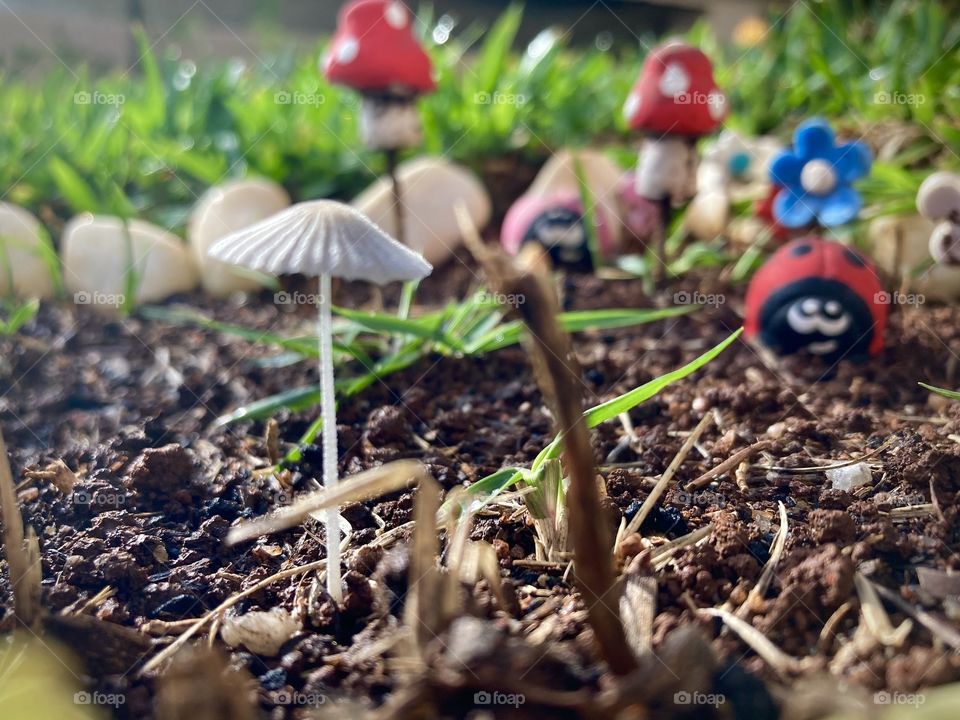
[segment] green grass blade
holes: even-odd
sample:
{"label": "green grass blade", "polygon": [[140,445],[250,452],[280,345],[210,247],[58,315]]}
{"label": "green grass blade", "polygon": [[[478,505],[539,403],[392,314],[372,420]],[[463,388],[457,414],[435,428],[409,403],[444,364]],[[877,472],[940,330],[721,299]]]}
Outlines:
{"label": "green grass blade", "polygon": [[[556,316],[561,328],[570,333],[592,330],[603,330],[628,327],[680,316],[697,310],[698,306],[680,306],[662,309],[608,309],[564,312]],[[487,332],[472,345],[467,347],[466,352],[471,355],[483,355],[518,343],[524,331],[521,321],[512,321],[493,328]]]}
{"label": "green grass blade", "polygon": [[960,400],[960,392],[953,391],[924,383],[920,381],[918,384],[928,390],[944,397],[954,400]]}

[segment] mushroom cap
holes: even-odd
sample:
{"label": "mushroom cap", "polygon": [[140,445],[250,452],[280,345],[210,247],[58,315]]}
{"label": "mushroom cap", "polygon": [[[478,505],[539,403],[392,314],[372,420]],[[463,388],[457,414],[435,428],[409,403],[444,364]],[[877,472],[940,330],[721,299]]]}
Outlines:
{"label": "mushroom cap", "polygon": [[645,60],[639,76],[626,101],[624,111],[630,129],[654,133],[697,137],[707,134],[716,129],[727,114],[727,98],[717,86],[710,61],[701,50],[679,42],[672,42],[654,49]]}
{"label": "mushroom cap", "polygon": [[350,87],[361,92],[415,95],[433,91],[436,86],[433,76],[431,61],[413,33],[413,15],[401,0],[356,0],[343,6],[339,15],[337,31],[331,41],[323,61],[323,74],[330,82]]}
{"label": "mushroom cap", "polygon": [[422,256],[393,239],[361,213],[348,205],[330,200],[315,200],[294,205],[245,229],[222,238],[210,247],[208,254],[217,260],[273,274],[303,273],[309,275],[327,274],[349,280],[364,280],[379,284],[423,278],[432,271],[432,267]]}

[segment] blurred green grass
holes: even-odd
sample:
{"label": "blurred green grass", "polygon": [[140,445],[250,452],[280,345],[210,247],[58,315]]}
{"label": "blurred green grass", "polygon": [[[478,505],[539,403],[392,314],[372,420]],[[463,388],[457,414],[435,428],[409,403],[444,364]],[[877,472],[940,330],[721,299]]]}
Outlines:
{"label": "blurred green grass", "polygon": [[[356,94],[325,84],[317,69],[322,43],[311,54],[279,54],[256,66],[229,61],[197,67],[191,60],[153,54],[148,38],[138,35],[143,58],[133,73],[96,76],[55,67],[38,81],[0,74],[0,184],[5,198],[38,213],[56,231],[57,222],[83,210],[140,216],[179,231],[191,206],[208,186],[228,178],[255,174],[281,181],[296,198],[351,197],[383,170],[383,159],[358,144]],[[956,167],[960,160],[950,147],[960,146],[960,26],[941,3],[899,0],[892,3],[798,2],[784,17],[772,11],[761,39],[754,47],[720,44],[706,25],[695,26],[687,38],[705,49],[716,62],[718,79],[732,100],[731,127],[750,133],[776,132],[788,140],[790,128],[804,115],[824,114],[849,134],[860,135],[888,127],[899,140],[863,189],[869,202],[884,203],[886,211],[906,212],[925,166]],[[643,37],[638,46],[586,51],[567,48],[561,32],[547,29],[525,48],[514,47],[522,7],[508,9],[491,28],[464,26],[441,46],[430,44],[435,20],[430,8],[420,8],[420,28],[437,66],[439,90],[420,102],[427,152],[443,153],[480,171],[493,159],[504,157],[536,164],[561,145],[610,145],[626,165],[631,141],[619,111],[653,37]]]}

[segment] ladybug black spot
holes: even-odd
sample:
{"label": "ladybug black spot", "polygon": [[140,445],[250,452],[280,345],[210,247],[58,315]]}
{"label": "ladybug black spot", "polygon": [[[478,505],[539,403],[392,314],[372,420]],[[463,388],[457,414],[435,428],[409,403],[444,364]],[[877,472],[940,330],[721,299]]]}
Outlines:
{"label": "ladybug black spot", "polygon": [[805,243],[797,245],[790,250],[790,255],[794,257],[801,257],[808,254],[813,250],[812,245]]}

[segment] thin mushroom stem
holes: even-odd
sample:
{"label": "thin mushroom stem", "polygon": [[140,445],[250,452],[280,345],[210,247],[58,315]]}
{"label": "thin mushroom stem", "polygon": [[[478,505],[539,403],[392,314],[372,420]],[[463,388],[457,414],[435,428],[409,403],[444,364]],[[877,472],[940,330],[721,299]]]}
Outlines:
{"label": "thin mushroom stem", "polygon": [[403,203],[401,187],[397,174],[398,157],[399,151],[395,148],[390,148],[385,151],[386,155],[387,171],[391,182],[394,205],[393,210],[394,214],[396,238],[402,244],[406,245],[405,226],[405,209]]}
{"label": "thin mushroom stem", "polygon": [[[331,290],[331,276],[327,273],[321,273],[319,280],[319,364],[321,395],[323,469],[323,485],[329,491],[338,485],[338,458],[336,416],[336,400],[334,392],[334,377],[332,347]],[[335,505],[326,511],[327,572],[326,577],[328,593],[339,606],[343,604],[341,581],[339,508]]]}

